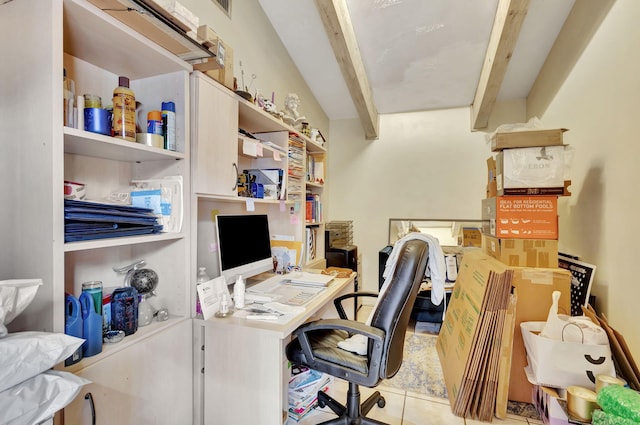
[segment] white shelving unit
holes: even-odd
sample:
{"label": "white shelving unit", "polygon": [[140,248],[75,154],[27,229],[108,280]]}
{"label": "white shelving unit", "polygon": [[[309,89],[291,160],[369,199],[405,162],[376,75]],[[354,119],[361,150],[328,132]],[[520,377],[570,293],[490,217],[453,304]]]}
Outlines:
{"label": "white shelving unit", "polygon": [[[324,184],[307,183],[303,171],[302,186],[295,201],[291,199],[288,182],[286,186],[288,193],[286,200],[273,200],[241,197],[237,195],[236,179],[238,173],[245,169],[258,168],[280,168],[287,172],[289,161],[287,154],[289,132],[296,133],[303,142],[302,167],[306,164],[306,153],[325,156],[326,149],[245,99],[238,96],[204,74],[195,71],[192,76],[192,91],[191,96],[193,103],[192,130],[192,164],[194,195],[192,207],[194,228],[192,249],[196,252],[196,262],[192,264],[194,272],[200,266],[204,266],[215,275],[217,268],[217,253],[212,250],[215,245],[215,232],[212,215],[218,212],[239,214],[244,213],[264,213],[269,215],[271,235],[284,235],[302,243],[304,247],[306,229],[309,225],[319,229],[318,234],[316,259],[303,266],[316,268],[324,267],[324,234],[322,222],[305,223],[305,191],[310,186],[315,193],[322,195]],[[255,141],[238,133],[238,127],[281,148],[274,148],[261,143],[257,153],[247,153],[242,149],[246,139],[251,143]]]}
{"label": "white shelving unit", "polygon": [[[272,238],[276,235],[290,237],[303,244],[306,226],[304,197],[306,185],[303,173],[299,200],[293,201],[289,195],[284,201],[238,197],[236,185],[238,172],[252,168],[279,168],[288,171],[288,140],[290,132],[298,132],[203,74],[194,71],[191,78],[192,120],[192,174],[193,178],[192,207],[192,228],[191,249],[194,254],[191,266],[193,284],[191,290],[195,294],[196,268],[204,266],[212,277],[217,275],[218,265],[214,218],[216,213],[235,214],[267,213]],[[214,327],[211,322],[195,319],[193,328],[194,344],[194,373],[195,423],[214,423],[227,413],[212,414],[212,399],[223,400],[217,396],[225,390],[217,385],[220,365],[231,365],[244,360],[243,355],[236,352],[232,361],[224,343],[233,333],[233,343],[242,345],[247,334],[234,328]],[[277,380],[287,368],[281,340],[274,346],[263,345],[266,364],[283,364],[269,372]],[[239,128],[271,142],[279,149],[262,144],[256,151],[242,149],[247,138],[239,133]],[[263,400],[275,418],[279,416],[282,397],[269,391],[269,396]],[[313,143],[307,136],[300,136],[304,142],[302,165],[306,163],[306,152],[326,153],[326,149]],[[324,268],[324,231],[318,245],[318,258],[304,267]],[[317,184],[314,190],[322,191],[323,185]],[[322,222],[313,224],[322,228]],[[195,304],[192,308],[195,317]]]}
{"label": "white shelving unit", "polygon": [[[0,270],[2,278],[39,277],[44,282],[31,306],[12,324],[11,330],[37,330],[64,332],[65,312],[64,293],[80,294],[82,281],[101,280],[106,290],[123,284],[123,277],[111,269],[142,259],[158,273],[160,279],[153,304],[169,308],[170,320],[154,322],[116,344],[104,346],[101,353],[64,369],[86,377],[92,381],[82,392],[92,392],[99,422],[176,424],[192,416],[192,399],[186,396],[192,389],[191,294],[189,290],[190,270],[190,209],[189,76],[191,66],[85,0],[23,0],[0,4],[0,25],[3,29],[0,51],[7,60],[0,70],[0,107],[3,135],[1,162],[5,184],[1,190],[3,210]],[[184,219],[182,232],[64,243],[63,180],[84,182],[88,200],[103,200],[113,191],[128,191],[132,179],[152,179],[181,175],[184,183]],[[176,105],[178,150],[171,152],[63,126],[63,67],[76,84],[76,95],[87,93],[100,95],[105,106],[111,103],[111,96],[120,75],[128,76],[137,99],[142,103],[142,118],[150,109],[160,109],[161,101],[174,101]],[[89,407],[83,397],[78,397],[64,412],[65,423],[89,423]],[[161,383],[171,381],[170,389]]]}

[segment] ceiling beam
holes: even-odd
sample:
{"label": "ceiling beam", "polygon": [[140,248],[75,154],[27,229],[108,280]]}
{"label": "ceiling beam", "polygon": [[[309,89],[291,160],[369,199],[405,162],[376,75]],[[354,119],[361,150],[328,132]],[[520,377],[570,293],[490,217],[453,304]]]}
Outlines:
{"label": "ceiling beam", "polygon": [[379,135],[379,116],[375,106],[371,89],[362,60],[345,0],[316,0],[315,2],[334,53],[359,116],[367,140],[377,139]]}
{"label": "ceiling beam", "polygon": [[493,27],[482,70],[471,111],[472,115],[472,130],[484,129],[488,126],[489,118],[497,98],[523,23],[528,10],[529,0],[499,0]]}

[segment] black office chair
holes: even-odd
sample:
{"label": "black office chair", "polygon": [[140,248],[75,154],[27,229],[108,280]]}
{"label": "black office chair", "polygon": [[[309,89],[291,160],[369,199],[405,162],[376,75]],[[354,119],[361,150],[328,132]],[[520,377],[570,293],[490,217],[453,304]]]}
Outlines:
{"label": "black office chair", "polygon": [[[364,417],[376,403],[381,409],[385,404],[385,400],[377,390],[361,405],[359,385],[374,388],[384,379],[392,378],[398,371],[402,363],[405,335],[413,305],[424,274],[428,257],[428,244],[421,240],[410,240],[404,244],[398,258],[393,276],[375,309],[370,326],[359,322],[347,320],[341,303],[344,299],[360,296],[378,296],[374,294],[361,292],[342,296],[334,300],[340,319],[324,319],[304,324],[293,333],[296,337],[287,347],[287,357],[291,361],[348,381],[349,385],[346,407],[322,391],[318,392],[318,403],[320,407],[329,406],[339,417],[321,425],[338,424],[371,424],[386,425],[381,422]],[[347,337],[356,333],[366,335],[368,339],[367,355],[363,356],[338,348],[337,343]]]}

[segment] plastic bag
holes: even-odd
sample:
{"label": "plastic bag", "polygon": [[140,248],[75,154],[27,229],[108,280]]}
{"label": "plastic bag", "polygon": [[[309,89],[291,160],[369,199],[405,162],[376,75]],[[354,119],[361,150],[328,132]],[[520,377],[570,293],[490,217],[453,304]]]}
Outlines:
{"label": "plastic bag", "polygon": [[603,388],[598,392],[597,399],[598,404],[604,412],[613,415],[639,423],[640,423],[640,393],[630,389],[616,385],[611,385]]}

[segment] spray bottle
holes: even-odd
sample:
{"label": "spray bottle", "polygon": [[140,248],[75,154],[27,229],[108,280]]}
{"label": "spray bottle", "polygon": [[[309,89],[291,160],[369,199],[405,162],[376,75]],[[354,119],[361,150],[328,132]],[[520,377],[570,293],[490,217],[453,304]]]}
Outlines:
{"label": "spray bottle", "polygon": [[245,289],[246,289],[244,280],[241,275],[239,275],[234,286],[234,299],[235,307],[241,309],[245,307]]}

